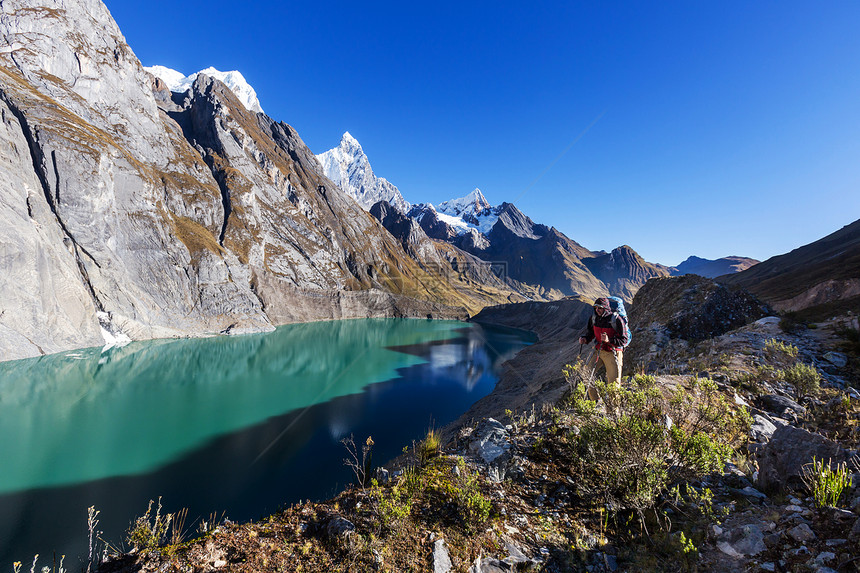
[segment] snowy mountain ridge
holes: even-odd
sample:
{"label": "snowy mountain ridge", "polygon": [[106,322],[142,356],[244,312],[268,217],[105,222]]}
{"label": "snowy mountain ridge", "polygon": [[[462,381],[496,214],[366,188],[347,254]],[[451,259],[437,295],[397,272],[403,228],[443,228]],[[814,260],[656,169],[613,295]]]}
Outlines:
{"label": "snowy mountain ridge", "polygon": [[219,80],[229,87],[239,100],[248,110],[260,113],[264,113],[255,91],[240,72],[236,70],[226,72],[222,72],[213,67],[210,67],[187,76],[175,70],[158,65],[143,68],[148,72],[164,81],[171,92],[183,93],[189,90],[199,74],[203,74]]}
{"label": "snowy mountain ridge", "polygon": [[432,211],[438,220],[450,226],[457,235],[461,235],[475,231],[475,232],[486,235],[497,221],[502,208],[501,206],[491,206],[478,188],[463,197],[444,201],[437,207],[429,203],[416,204],[407,214],[419,222]]}
{"label": "snowy mountain ridge", "polygon": [[483,234],[488,233],[498,219],[502,206],[492,206],[477,187],[471,192],[463,197],[442,202],[436,210],[440,219],[447,222],[456,228],[459,235],[470,230],[474,229]]}
{"label": "snowy mountain ridge", "polygon": [[381,200],[385,200],[402,213],[406,213],[411,206],[403,197],[398,188],[385,179],[374,175],[369,161],[360,144],[349,132],[345,132],[338,146],[315,156],[323,167],[324,174],[335,183],[346,193],[355,199],[365,210],[369,210],[376,203]]}

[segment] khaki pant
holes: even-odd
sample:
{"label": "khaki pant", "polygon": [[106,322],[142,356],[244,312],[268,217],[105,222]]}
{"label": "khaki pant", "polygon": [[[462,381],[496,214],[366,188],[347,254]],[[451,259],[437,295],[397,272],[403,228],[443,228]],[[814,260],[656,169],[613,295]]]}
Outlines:
{"label": "khaki pant", "polygon": [[621,384],[621,377],[623,357],[623,351],[619,350],[615,352],[610,351],[600,350],[599,355],[600,360],[602,361],[606,371],[606,378],[607,382]]}

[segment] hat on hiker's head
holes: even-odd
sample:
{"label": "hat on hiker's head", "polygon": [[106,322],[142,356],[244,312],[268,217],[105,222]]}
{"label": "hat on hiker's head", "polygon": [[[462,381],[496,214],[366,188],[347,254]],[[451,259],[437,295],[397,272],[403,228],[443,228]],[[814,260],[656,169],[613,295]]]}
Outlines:
{"label": "hat on hiker's head", "polygon": [[598,308],[602,308],[608,310],[606,311],[611,311],[611,307],[608,298],[602,297],[595,300],[595,302],[593,306],[595,310]]}

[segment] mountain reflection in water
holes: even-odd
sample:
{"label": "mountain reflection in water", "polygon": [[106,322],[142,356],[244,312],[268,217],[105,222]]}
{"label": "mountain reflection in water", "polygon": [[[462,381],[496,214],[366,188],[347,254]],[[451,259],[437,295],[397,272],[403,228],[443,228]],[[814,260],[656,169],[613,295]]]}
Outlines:
{"label": "mountain reflection in water", "polygon": [[268,334],[173,341],[140,342],[102,354],[96,348],[0,365],[0,562],[32,559],[33,553],[75,555],[85,550],[86,508],[92,504],[102,511],[100,527],[109,541],[120,542],[130,520],[145,511],[148,500],[163,496],[166,512],[188,507],[190,519],[224,511],[232,520],[256,519],[286,503],[329,496],[350,480],[339,439],[353,433],[358,440],[372,434],[376,443],[374,458],[379,464],[397,455],[403,446],[421,437],[430,425],[444,426],[493,389],[501,363],[533,339],[522,332],[447,321],[368,319],[283,326]]}

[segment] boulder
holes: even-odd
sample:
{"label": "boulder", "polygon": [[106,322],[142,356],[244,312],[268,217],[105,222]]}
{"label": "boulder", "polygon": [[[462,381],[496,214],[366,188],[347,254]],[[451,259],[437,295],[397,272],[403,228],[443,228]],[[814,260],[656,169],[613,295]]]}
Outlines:
{"label": "boulder", "polygon": [[839,368],[842,368],[846,366],[848,362],[848,359],[846,355],[838,352],[834,352],[830,351],[823,355],[824,360],[828,361],[831,364]]}
{"label": "boulder", "polygon": [[775,414],[779,417],[784,418],[788,417],[793,418],[797,415],[804,415],[807,409],[790,398],[784,396],[774,395],[765,395],[758,398],[758,403],[762,408]]}
{"label": "boulder", "polygon": [[335,516],[328,521],[325,527],[325,531],[329,537],[335,538],[347,536],[355,530],[355,526],[352,522],[341,516]]}
{"label": "boulder", "polygon": [[766,446],[757,451],[759,470],[758,483],[764,490],[789,487],[796,489],[802,487],[801,477],[804,465],[811,463],[814,458],[818,460],[829,460],[832,465],[848,461],[849,453],[835,442],[824,437],[793,426],[786,425],[777,429]]}
{"label": "boulder", "polygon": [[801,524],[789,530],[788,535],[798,542],[803,543],[815,539],[816,537],[814,533],[806,523],[801,523]]}
{"label": "boulder", "polygon": [[764,534],[762,530],[759,526],[752,524],[748,524],[743,527],[734,534],[735,540],[730,543],[734,551],[744,556],[753,556],[767,550],[764,540]]}
{"label": "boulder", "polygon": [[769,440],[776,430],[776,425],[768,418],[758,414],[753,415],[753,423],[750,430],[750,437],[756,442],[765,442]]}
{"label": "boulder", "polygon": [[507,472],[507,467],[511,459],[510,451],[511,447],[509,434],[504,425],[492,418],[487,418],[479,423],[475,430],[470,436],[469,449],[473,454],[485,463],[488,469],[488,477],[491,481],[498,482],[504,479]]}

